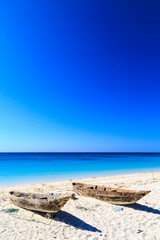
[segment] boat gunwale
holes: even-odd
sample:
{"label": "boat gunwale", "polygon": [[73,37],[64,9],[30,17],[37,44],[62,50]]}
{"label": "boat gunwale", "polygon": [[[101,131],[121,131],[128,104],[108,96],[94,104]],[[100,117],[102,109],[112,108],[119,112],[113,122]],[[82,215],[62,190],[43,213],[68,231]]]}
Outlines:
{"label": "boat gunwale", "polygon": [[[73,188],[77,188],[79,187],[79,188],[83,189],[88,190],[99,191],[108,192],[106,191],[111,192],[115,190],[117,191],[115,192],[125,192],[129,193],[144,194],[142,193],[148,194],[152,191],[150,190],[137,190],[123,189],[119,188],[105,187],[106,186],[102,185],[103,186],[99,185],[85,184],[85,183],[74,182],[72,183],[73,187]],[[94,187],[104,187],[104,189],[97,189]],[[79,186],[77,185],[81,185],[83,186],[82,187],[82,188],[81,187],[81,186]],[[92,187],[93,187],[93,189],[89,189]]]}
{"label": "boat gunwale", "polygon": [[[13,194],[11,194],[11,192],[14,193],[14,191],[10,191],[9,194],[10,194],[10,198],[20,199],[33,200],[43,200],[47,202],[56,201],[57,200],[61,200],[67,198],[69,198],[69,200],[72,196],[73,195],[69,196],[64,196],[63,198],[63,196],[55,198],[49,199],[48,198],[50,196],[49,194],[47,198],[47,196],[48,195],[43,195],[46,196],[46,198],[36,198],[25,196],[16,196]],[[30,193],[18,192],[15,193],[19,193],[30,194]],[[36,194],[37,195],[42,195],[40,194]],[[31,193],[32,194],[33,194],[35,193]],[[58,197],[58,194],[57,195]]]}

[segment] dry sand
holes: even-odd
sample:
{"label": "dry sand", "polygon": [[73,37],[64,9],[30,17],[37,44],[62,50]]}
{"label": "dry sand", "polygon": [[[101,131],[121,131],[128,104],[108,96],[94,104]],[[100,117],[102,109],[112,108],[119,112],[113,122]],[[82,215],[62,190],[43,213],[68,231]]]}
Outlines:
{"label": "dry sand", "polygon": [[[81,179],[81,182],[124,188],[128,189],[147,190],[151,190],[151,193],[140,200],[132,206],[128,207],[123,207],[122,211],[113,212],[113,205],[91,198],[80,197],[76,200],[70,200],[56,216],[53,220],[47,219],[42,216],[20,208],[17,214],[16,212],[15,217],[3,212],[0,212],[0,240],[49,240],[53,239],[60,240],[66,239],[73,240],[140,240],[160,240],[160,173],[144,173],[142,174],[138,174],[124,175],[104,177]],[[0,209],[5,208],[17,208],[9,201],[9,191],[16,190],[25,192],[50,193],[48,192],[61,193],[72,193],[72,180],[68,181],[56,182],[51,183],[33,184],[5,187],[0,187]],[[24,219],[30,220],[33,219],[37,221],[28,221]],[[17,217],[23,218],[23,219],[15,218]]]}

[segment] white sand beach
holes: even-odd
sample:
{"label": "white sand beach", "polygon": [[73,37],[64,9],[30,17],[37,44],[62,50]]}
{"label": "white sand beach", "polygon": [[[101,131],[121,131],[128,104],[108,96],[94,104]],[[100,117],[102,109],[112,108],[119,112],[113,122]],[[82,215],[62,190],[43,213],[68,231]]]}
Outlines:
{"label": "white sand beach", "polygon": [[[60,240],[131,240],[160,240],[160,173],[153,173],[150,173],[123,175],[83,179],[78,179],[78,181],[89,183],[129,189],[142,190],[151,190],[151,192],[132,206],[123,206],[123,210],[119,211],[114,211],[114,205],[91,198],[77,196],[78,200],[69,200],[65,206],[57,214],[54,219],[45,219],[42,215],[23,209],[19,208],[19,211],[14,216],[14,217],[2,211],[0,213],[0,240],[49,240],[53,239]],[[0,187],[0,210],[8,208],[18,208],[10,202],[9,195],[9,191],[16,190],[25,192],[48,193],[52,192],[57,193],[72,193],[72,179],[67,181],[20,185],[16,186]],[[32,221],[33,218],[36,221]]]}

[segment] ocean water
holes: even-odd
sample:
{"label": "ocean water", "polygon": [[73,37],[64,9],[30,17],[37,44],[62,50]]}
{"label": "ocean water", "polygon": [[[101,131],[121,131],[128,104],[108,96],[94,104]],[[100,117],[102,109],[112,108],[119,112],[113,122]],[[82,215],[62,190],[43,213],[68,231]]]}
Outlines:
{"label": "ocean water", "polygon": [[10,185],[27,183],[44,182],[55,181],[59,180],[79,178],[86,177],[96,177],[100,176],[120,174],[141,172],[160,171],[160,153],[0,153],[0,185]]}

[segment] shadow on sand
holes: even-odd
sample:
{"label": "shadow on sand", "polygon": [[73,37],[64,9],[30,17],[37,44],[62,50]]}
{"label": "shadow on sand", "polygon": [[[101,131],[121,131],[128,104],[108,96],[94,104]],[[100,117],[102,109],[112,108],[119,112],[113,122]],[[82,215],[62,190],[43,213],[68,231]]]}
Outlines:
{"label": "shadow on sand", "polygon": [[82,230],[86,230],[94,232],[100,232],[102,231],[94,227],[93,226],[86,223],[80,219],[69,213],[64,211],[60,210],[56,215],[54,219],[56,221],[60,221],[65,223],[74,227]]}
{"label": "shadow on sand", "polygon": [[155,214],[160,214],[160,210],[152,208],[153,207],[150,207],[136,203],[129,205],[125,205],[125,207],[131,208],[135,210],[138,210],[147,212]]}
{"label": "shadow on sand", "polygon": [[[93,232],[97,232],[101,233],[101,230],[98,229],[89,224],[88,224],[82,220],[67,212],[60,210],[53,218],[54,221],[57,221],[65,223],[78,229],[85,230]],[[35,214],[41,215],[41,216],[45,217],[46,215],[46,213],[39,212],[33,211],[31,211]]]}

